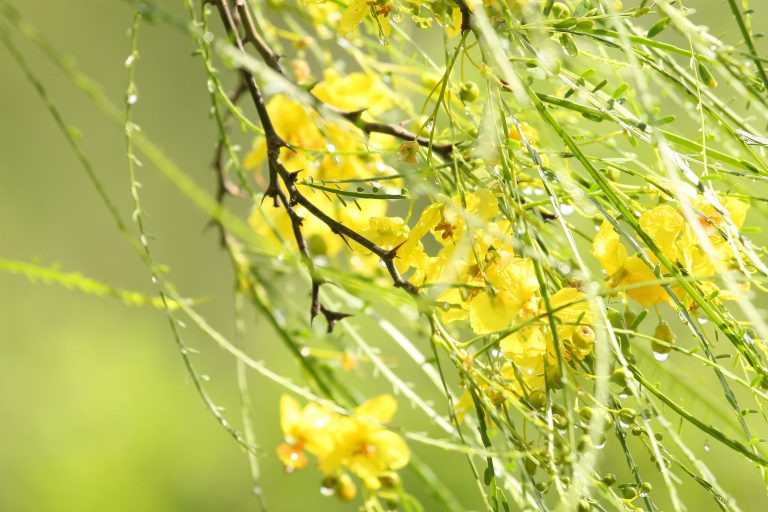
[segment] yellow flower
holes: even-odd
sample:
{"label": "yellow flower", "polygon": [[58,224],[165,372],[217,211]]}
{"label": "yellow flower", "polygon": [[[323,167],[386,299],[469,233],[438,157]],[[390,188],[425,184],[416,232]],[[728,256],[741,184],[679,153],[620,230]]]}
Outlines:
{"label": "yellow flower", "polygon": [[404,439],[381,425],[390,422],[397,408],[396,400],[390,395],[383,395],[371,399],[355,409],[353,417],[339,417],[333,426],[333,439],[334,449],[318,463],[325,474],[332,474],[342,468],[346,468],[360,478],[369,489],[374,490],[380,487],[380,479],[407,465],[410,457],[410,451]]}
{"label": "yellow flower", "polygon": [[392,10],[392,3],[387,0],[354,0],[343,12],[338,28],[343,35],[354,31],[361,21],[370,13],[372,8],[381,31],[384,36],[389,36],[391,29],[389,23],[389,16]]}
{"label": "yellow flower", "polygon": [[534,146],[538,144],[539,138],[538,131],[527,123],[521,122],[519,125],[519,129],[515,125],[509,126],[509,138],[522,143],[524,136],[528,143]]}
{"label": "yellow flower", "polygon": [[[486,269],[485,276],[495,293],[485,290],[481,291],[468,301],[468,309],[471,328],[477,334],[486,334],[506,328],[517,314],[531,299],[539,288],[539,284],[535,272],[533,262],[528,258],[515,258],[503,253]],[[483,276],[479,275],[475,280],[481,280]]]}
{"label": "yellow flower", "polygon": [[334,413],[326,408],[311,403],[302,408],[296,400],[287,395],[282,395],[280,403],[280,424],[286,442],[277,447],[278,456],[288,472],[307,466],[307,458],[303,450],[305,450],[319,457],[325,456],[332,448],[331,442],[330,427],[334,419]]}
{"label": "yellow flower", "polygon": [[297,401],[287,396],[282,396],[280,405],[281,425],[287,443],[278,446],[278,455],[288,471],[305,467],[308,463],[304,450],[316,456],[318,465],[328,478],[343,484],[347,487],[346,494],[350,499],[355,495],[344,470],[348,470],[359,477],[371,491],[380,488],[380,479],[407,465],[411,452],[402,437],[384,427],[393,417],[397,408],[396,400],[390,395],[385,394],[371,399],[356,408],[352,416],[343,416],[322,406],[310,403],[302,409]]}
{"label": "yellow flower", "polygon": [[[371,154],[367,149],[364,134],[345,121],[328,122],[305,106],[281,94],[277,94],[268,101],[267,108],[276,131],[292,148],[281,148],[279,161],[291,172],[301,171],[304,176],[322,180],[370,177],[382,174],[387,168],[379,155]],[[351,111],[366,110],[365,115],[374,115],[389,109],[393,104],[389,91],[376,77],[363,73],[352,73],[343,77],[333,70],[325,70],[323,80],[313,88],[313,94],[321,100],[341,109]],[[243,165],[248,169],[255,169],[266,160],[266,144],[264,138],[258,138],[252,151],[246,155]]]}
{"label": "yellow flower", "polygon": [[340,109],[351,112],[365,110],[372,115],[377,115],[393,107],[393,101],[391,92],[377,76],[360,72],[353,72],[342,77],[336,70],[328,69],[323,72],[323,81],[317,84],[312,90],[312,94],[323,101]]}
{"label": "yellow flower", "polygon": [[[376,200],[359,200],[360,208],[352,204],[345,205],[309,188],[305,193],[320,210],[352,229],[359,230],[368,224],[368,215],[384,215],[386,208],[385,202]],[[279,247],[282,240],[288,241],[290,245],[296,247],[291,218],[283,207],[274,207],[272,201],[268,198],[256,206],[249,219],[249,223],[254,230]],[[347,247],[343,239],[335,233],[322,221],[299,205],[293,208],[302,219],[302,232],[312,255],[334,257]]]}
{"label": "yellow flower", "polygon": [[[725,220],[708,199],[698,196],[692,202],[692,207],[703,216],[697,219],[698,227],[686,224],[684,217],[669,205],[660,205],[644,212],[639,219],[639,224],[663,255],[674,264],[681,263],[691,276],[703,278],[720,273],[731,254],[732,249],[717,230],[725,227]],[[593,242],[593,253],[605,269],[610,286],[627,287],[626,294],[645,307],[669,301],[670,297],[661,285],[637,286],[643,283],[651,283],[659,280],[650,267],[637,255],[629,256],[610,223],[605,220]],[[736,199],[726,197],[720,201],[735,227],[739,228],[744,222],[749,205]],[[708,237],[709,249],[697,238],[702,229]],[[659,262],[654,254],[648,254],[648,258],[655,264]],[[713,283],[705,282],[701,284],[716,289]],[[676,292],[683,293],[679,288]]]}
{"label": "yellow flower", "polygon": [[[538,312],[540,319],[502,339],[500,343],[500,347],[506,358],[512,363],[519,373],[510,370],[509,375],[515,387],[519,390],[520,378],[528,389],[538,389],[544,387],[546,370],[552,378],[557,375],[558,365],[557,351],[546,308],[542,303]],[[594,316],[584,294],[574,288],[564,288],[549,297],[550,308],[556,327],[557,339],[563,359],[567,362],[576,362],[582,360],[591,353],[594,341],[594,333],[591,326],[594,321]]]}

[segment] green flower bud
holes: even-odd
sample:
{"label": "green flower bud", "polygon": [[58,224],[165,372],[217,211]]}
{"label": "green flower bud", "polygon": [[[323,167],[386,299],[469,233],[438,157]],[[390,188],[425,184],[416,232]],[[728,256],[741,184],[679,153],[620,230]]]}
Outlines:
{"label": "green flower bud", "polygon": [[586,406],[579,411],[579,413],[580,417],[583,423],[585,423],[585,424],[590,422],[593,416],[593,411],[590,407]]}
{"label": "green flower bud", "polygon": [[550,10],[552,16],[557,19],[563,19],[567,18],[571,16],[571,10],[567,5],[562,2],[556,2],[552,5],[551,12]]}
{"label": "green flower bud", "polygon": [[474,102],[479,98],[480,94],[480,90],[477,84],[473,82],[461,82],[459,90],[459,95],[462,101],[467,102]]}
{"label": "green flower bud", "polygon": [[622,495],[625,499],[629,500],[633,500],[638,497],[637,496],[637,492],[635,488],[633,487],[623,487],[621,490]]}
{"label": "green flower bud", "polygon": [[614,485],[616,483],[617,479],[616,480],[616,475],[612,473],[608,473],[602,477],[602,483],[609,487]]}
{"label": "green flower bud", "polygon": [[628,383],[631,378],[631,373],[626,369],[622,367],[614,370],[610,378],[610,382],[618,386],[623,388],[627,387]]}
{"label": "green flower bud", "polygon": [[668,323],[662,321],[656,328],[654,332],[654,337],[656,339],[652,341],[652,349],[657,360],[665,360],[671,351],[671,346],[675,344],[676,340],[676,336],[670,327]]}
{"label": "green flower bud", "polygon": [[623,423],[628,425],[634,423],[637,416],[637,411],[633,409],[629,408],[622,408],[618,414],[619,420]]}
{"label": "green flower bud", "polygon": [[594,447],[591,437],[587,434],[582,434],[577,441],[577,451],[580,453],[586,452]]}

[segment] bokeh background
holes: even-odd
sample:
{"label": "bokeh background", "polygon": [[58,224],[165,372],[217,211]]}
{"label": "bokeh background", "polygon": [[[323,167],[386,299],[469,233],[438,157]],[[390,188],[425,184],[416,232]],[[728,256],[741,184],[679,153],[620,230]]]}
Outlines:
{"label": "bokeh background", "polygon": [[[58,287],[31,283],[21,276],[0,273],[0,511],[237,511],[256,510],[246,455],[212,418],[190,384],[163,314],[147,308],[127,307],[118,300],[88,296]],[[4,49],[0,51],[0,257],[60,266],[62,271],[77,271],[119,287],[151,292],[147,270],[119,233],[40,100]],[[137,123],[199,184],[212,191],[215,184],[209,166],[215,139],[201,62],[192,57],[192,41],[164,26],[145,25],[141,30]],[[143,194],[156,259],[171,266],[171,278],[186,296],[208,298],[199,310],[223,333],[233,335],[232,275],[214,231],[206,228],[207,218],[147,166],[142,170]],[[16,1],[17,8],[66,54],[75,56],[80,67],[103,85],[108,95],[119,105],[125,91],[130,6],[120,1],[74,0]],[[82,142],[97,171],[124,212],[130,212],[123,134],[31,46],[18,41],[66,118],[82,132]],[[280,441],[277,413],[279,388],[255,375],[251,377],[252,411],[261,453],[262,484],[271,511],[345,509],[335,500],[320,497],[318,473],[312,470],[286,476],[272,450]],[[211,376],[207,389],[234,420],[238,418],[234,360],[193,332],[185,333],[185,339],[202,353],[196,360],[200,371]],[[733,464],[720,481],[748,511],[768,510],[763,484],[749,466],[713,444],[703,459],[714,467]],[[277,372],[296,377],[294,362],[263,321],[253,317],[247,348]],[[435,467],[471,508],[477,507],[474,484],[461,457],[417,446],[418,453]],[[736,32],[723,0],[686,1],[699,10],[696,20],[715,27],[718,36]],[[692,510],[714,510],[713,503],[688,481],[680,485]],[[415,430],[423,427],[406,406],[397,417]],[[694,447],[709,443],[687,429],[683,433]],[[158,2],[184,17],[181,1]],[[691,368],[689,385],[696,389],[698,368]],[[399,371],[408,380],[413,370],[403,366]],[[411,481],[409,488],[419,494],[419,483]]]}

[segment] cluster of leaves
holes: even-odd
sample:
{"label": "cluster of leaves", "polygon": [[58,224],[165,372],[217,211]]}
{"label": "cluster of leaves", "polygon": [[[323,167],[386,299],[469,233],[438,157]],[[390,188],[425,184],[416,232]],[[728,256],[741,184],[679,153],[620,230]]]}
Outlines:
{"label": "cluster of leaves", "polygon": [[[575,502],[580,510],[684,510],[679,477],[691,478],[725,511],[739,508],[696,449],[689,447],[677,426],[698,431],[756,466],[766,484],[768,459],[755,432],[766,426],[768,328],[756,302],[768,276],[764,248],[746,227],[765,219],[766,141],[730,97],[744,101],[757,118],[768,115],[765,62],[758,54],[748,12],[729,0],[744,45],[731,46],[714,37],[680,1],[548,0],[431,1],[357,0],[350,2],[292,0],[188,2],[186,23],[144,1],[136,5],[125,116],[117,112],[92,85],[7,8],[4,15],[44,49],[107,114],[125,125],[140,254],[153,275],[188,369],[211,412],[247,450],[258,480],[255,439],[246,413],[243,434],[232,427],[208,397],[176,329],[175,308],[236,357],[243,377],[248,367],[310,401],[303,409],[290,397],[283,398],[281,422],[286,441],[277,452],[289,471],[307,466],[305,450],[317,457],[324,493],[355,500],[354,475],[360,477],[364,510],[423,509],[394,473],[406,467],[426,483],[446,511],[462,507],[432,469],[411,452],[404,440],[463,454],[487,510],[544,510]],[[307,389],[275,374],[223,337],[179,297],[164,271],[152,258],[143,225],[134,147],[215,220],[237,276],[235,294],[259,312],[300,364]],[[166,22],[194,40],[207,77],[211,113],[218,130],[215,198],[196,187],[130,122],[135,96],[136,31],[142,18]],[[340,374],[351,371],[362,378],[375,374],[425,416],[441,434],[421,435],[392,424],[395,400],[387,394],[368,401]],[[439,407],[426,398],[435,394],[404,382],[380,355],[378,330],[387,334],[445,399]],[[696,390],[688,400],[719,417],[719,422],[705,421],[680,398],[679,366],[699,364],[714,376],[708,388]],[[624,465],[605,475],[600,453],[608,445],[623,455]],[[298,280],[307,291],[309,304],[278,292]],[[3,26],[0,35],[35,84],[36,80]],[[234,200],[251,208],[247,225],[226,208]],[[229,125],[238,123],[253,148],[243,152]],[[319,314],[327,322],[327,334],[311,324]],[[650,467],[635,462],[642,453],[652,460]],[[132,236],[115,212],[120,229]]]}

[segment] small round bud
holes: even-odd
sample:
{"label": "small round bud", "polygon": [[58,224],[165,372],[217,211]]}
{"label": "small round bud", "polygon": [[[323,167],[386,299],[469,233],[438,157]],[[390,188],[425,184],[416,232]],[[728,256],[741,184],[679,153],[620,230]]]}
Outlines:
{"label": "small round bud", "polygon": [[467,102],[473,102],[477,100],[480,95],[480,90],[478,86],[475,82],[461,82],[459,90],[459,95],[462,101]]}
{"label": "small round bud", "polygon": [[583,423],[585,423],[585,424],[590,422],[593,416],[593,411],[591,407],[586,406],[582,408],[581,408],[579,412],[579,415]]}
{"label": "small round bud", "polygon": [[670,327],[668,323],[662,321],[659,323],[654,332],[654,336],[655,340],[652,341],[652,351],[657,355],[657,359],[659,359],[658,355],[662,355],[665,356],[671,352],[671,346],[675,344],[676,340],[676,336]]}
{"label": "small round bud", "polygon": [[571,338],[576,348],[581,349],[591,349],[594,343],[596,336],[594,331],[591,327],[587,326],[579,326],[573,334]]}
{"label": "small round bud", "polygon": [[567,18],[571,16],[571,11],[569,7],[565,3],[561,2],[555,2],[552,6],[550,13],[554,18],[558,19],[562,19]]}
{"label": "small round bud", "polygon": [[587,500],[583,499],[580,499],[577,506],[577,511],[580,512],[589,512],[591,509],[591,505]]}
{"label": "small round bud", "polygon": [[411,141],[406,141],[401,144],[398,150],[398,154],[403,162],[412,164],[418,162],[417,156],[419,152],[419,146],[418,141],[415,140]]}
{"label": "small round bud", "polygon": [[631,378],[631,373],[627,369],[623,368],[618,368],[614,370],[610,378],[610,382],[618,386],[623,388],[627,387],[628,383]]}
{"label": "small round bud", "polygon": [[623,408],[619,411],[618,415],[620,422],[627,425],[633,424],[637,416],[637,411],[631,408]]}
{"label": "small round bud", "polygon": [[633,500],[638,497],[637,496],[637,492],[635,488],[627,486],[628,487],[623,487],[621,490],[622,496],[627,500]]}
{"label": "small round bud", "polygon": [[616,483],[617,479],[616,480],[616,475],[612,473],[608,473],[602,477],[602,483],[609,487],[614,485]]}
{"label": "small round bud", "polygon": [[578,437],[577,444],[577,450],[579,453],[583,453],[593,448],[593,443],[591,438],[588,434],[584,434]]}

